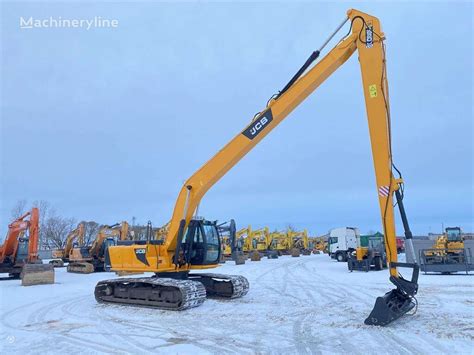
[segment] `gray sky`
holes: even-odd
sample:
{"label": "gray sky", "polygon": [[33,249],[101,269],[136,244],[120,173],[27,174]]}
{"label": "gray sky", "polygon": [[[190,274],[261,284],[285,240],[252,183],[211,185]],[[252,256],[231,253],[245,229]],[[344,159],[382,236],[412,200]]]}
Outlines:
{"label": "gray sky", "polygon": [[[3,235],[10,218],[10,210],[18,199],[48,200],[62,215],[109,224],[135,216],[139,222],[153,221],[158,226],[169,220],[182,182],[247,125],[254,114],[262,109],[270,96],[282,88],[314,49],[318,48],[344,17],[349,4],[307,3],[290,4],[274,3],[175,4],[165,3],[11,3],[2,3],[1,94],[1,231]],[[406,209],[415,235],[439,231],[443,223],[473,231],[473,85],[472,7],[471,3],[363,3],[354,7],[379,17],[386,35],[395,161],[406,181]],[[354,56],[210,190],[201,203],[200,213],[210,219],[236,219],[239,227],[248,224],[281,228],[289,224],[321,234],[336,226],[358,226],[364,231],[381,229],[358,59]],[[48,28],[20,29],[20,16],[26,18],[92,19],[96,16],[120,21],[117,28]],[[346,26],[337,38],[348,32]]]}

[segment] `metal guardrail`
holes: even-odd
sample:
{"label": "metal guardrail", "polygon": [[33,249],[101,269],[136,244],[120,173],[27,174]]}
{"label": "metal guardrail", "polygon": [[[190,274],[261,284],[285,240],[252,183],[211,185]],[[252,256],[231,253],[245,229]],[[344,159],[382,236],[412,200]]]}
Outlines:
{"label": "metal guardrail", "polygon": [[425,274],[429,272],[451,273],[460,272],[466,272],[466,274],[474,270],[474,266],[472,256],[472,252],[470,248],[458,249],[447,248],[445,249],[432,248],[430,249],[420,249],[419,252],[418,258],[420,262],[420,270],[424,272]]}

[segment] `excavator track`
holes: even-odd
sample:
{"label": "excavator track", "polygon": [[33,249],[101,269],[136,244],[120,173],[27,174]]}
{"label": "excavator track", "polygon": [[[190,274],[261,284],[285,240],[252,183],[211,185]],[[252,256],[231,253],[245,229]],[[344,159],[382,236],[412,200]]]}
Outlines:
{"label": "excavator track", "polygon": [[198,274],[190,273],[188,277],[191,280],[195,280],[201,282],[205,286],[208,297],[215,298],[228,298],[232,299],[245,296],[249,290],[249,282],[245,277],[238,275],[215,274],[213,273]]}
{"label": "excavator track", "polygon": [[206,300],[206,290],[203,284],[197,281],[166,278],[148,277],[146,278],[125,278],[101,281],[96,285],[95,292],[95,297],[98,302],[103,303],[112,303],[156,308],[160,309],[181,311],[187,309],[200,306]]}

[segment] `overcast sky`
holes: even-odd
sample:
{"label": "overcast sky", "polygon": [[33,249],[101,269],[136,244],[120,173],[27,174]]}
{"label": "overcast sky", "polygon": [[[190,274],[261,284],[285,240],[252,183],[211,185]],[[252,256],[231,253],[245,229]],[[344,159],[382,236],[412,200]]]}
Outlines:
{"label": "overcast sky", "polygon": [[[1,15],[1,213],[0,230],[3,235],[10,220],[10,210],[18,199],[48,200],[61,215],[109,224],[134,217],[143,224],[150,218],[156,226],[168,222],[182,182],[248,124],[255,113],[262,109],[270,96],[282,88],[313,50],[317,49],[344,18],[349,4],[305,3],[292,4],[272,3],[179,4],[161,3],[96,3],[3,3]],[[359,4],[359,9],[379,17],[386,36],[395,161],[406,181],[405,205],[414,234],[440,231],[442,223],[473,231],[473,7],[469,2],[386,3]],[[238,225],[308,228],[312,234],[322,234],[337,226],[357,226],[363,231],[382,230],[358,62],[355,55],[210,190],[201,203],[200,214],[218,220],[236,219]],[[118,28],[44,28],[20,29],[20,18],[118,19]],[[341,38],[348,30],[347,25],[336,37]],[[398,234],[404,233],[397,222]]]}

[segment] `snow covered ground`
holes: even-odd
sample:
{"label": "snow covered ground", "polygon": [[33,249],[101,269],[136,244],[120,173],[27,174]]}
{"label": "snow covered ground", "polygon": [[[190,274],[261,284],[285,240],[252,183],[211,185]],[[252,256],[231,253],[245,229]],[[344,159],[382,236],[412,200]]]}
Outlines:
{"label": "snow covered ground", "polygon": [[99,273],[86,275],[68,274],[64,268],[56,270],[56,284],[21,288],[19,281],[1,281],[0,320],[0,352],[29,353],[186,353],[353,353],[357,354],[378,353],[403,354],[472,353],[474,348],[473,290],[474,277],[464,275],[420,275],[419,308],[415,315],[405,317],[385,328],[366,326],[362,323],[373,307],[376,298],[389,290],[388,272],[348,272],[345,263],[332,262],[327,255],[313,255],[294,258],[287,256],[274,260],[264,259],[238,266],[229,261],[216,271],[220,273],[241,274],[250,280],[250,292],[244,298],[228,301],[208,299],[201,307],[181,312],[175,312],[123,306],[97,304],[92,293],[97,281],[115,277],[114,273]]}

